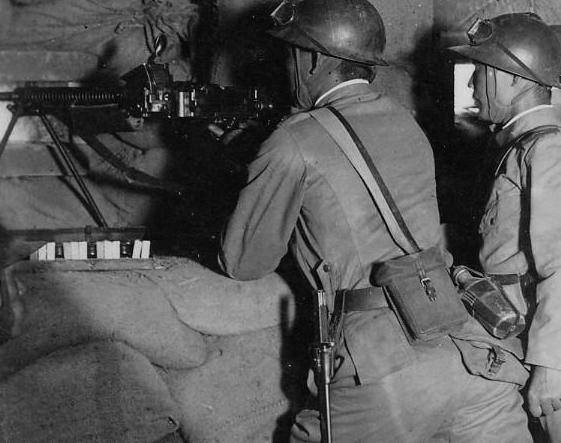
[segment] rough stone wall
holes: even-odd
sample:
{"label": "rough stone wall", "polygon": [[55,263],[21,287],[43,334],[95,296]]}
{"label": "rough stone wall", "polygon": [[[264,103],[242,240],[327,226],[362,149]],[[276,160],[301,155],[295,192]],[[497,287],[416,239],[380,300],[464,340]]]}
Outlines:
{"label": "rough stone wall", "polygon": [[538,14],[549,24],[561,24],[561,3],[557,1],[545,0],[499,0],[495,1],[483,0],[458,1],[454,0],[434,0],[435,8],[435,26],[444,30],[459,30],[471,23],[476,17],[489,18],[503,13],[532,11]]}

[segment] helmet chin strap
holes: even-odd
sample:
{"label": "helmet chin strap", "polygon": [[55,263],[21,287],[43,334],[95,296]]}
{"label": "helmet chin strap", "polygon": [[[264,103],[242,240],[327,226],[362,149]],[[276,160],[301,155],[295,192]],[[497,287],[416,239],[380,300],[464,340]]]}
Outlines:
{"label": "helmet chin strap", "polygon": [[[318,53],[312,54],[312,59],[311,68],[306,71],[306,67],[302,62],[302,52],[298,47],[293,47],[292,53],[295,61],[295,69],[296,103],[299,109],[306,110],[311,109],[315,103],[315,99],[322,93],[332,87],[335,83],[331,75],[342,61],[331,57],[323,57]],[[310,87],[311,82],[315,83],[313,88]]]}
{"label": "helmet chin strap", "polygon": [[492,122],[498,124],[506,123],[512,111],[512,102],[508,103],[502,103],[500,99],[497,95],[497,81],[496,68],[487,65],[485,66],[486,82],[486,89],[487,101],[489,108],[489,116]]}
{"label": "helmet chin strap", "polygon": [[293,75],[294,75],[295,95],[295,106],[302,110],[308,110],[314,105],[306,80],[302,79],[302,72],[303,70],[301,56],[301,50],[294,46],[291,49],[291,53],[293,58],[295,67]]}

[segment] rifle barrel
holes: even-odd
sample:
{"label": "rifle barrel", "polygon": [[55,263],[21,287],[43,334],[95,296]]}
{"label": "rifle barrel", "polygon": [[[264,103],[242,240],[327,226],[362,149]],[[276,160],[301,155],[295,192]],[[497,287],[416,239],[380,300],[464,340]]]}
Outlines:
{"label": "rifle barrel", "polygon": [[319,396],[320,406],[320,422],[322,443],[332,443],[331,426],[330,401],[329,384],[323,384],[320,388]]}

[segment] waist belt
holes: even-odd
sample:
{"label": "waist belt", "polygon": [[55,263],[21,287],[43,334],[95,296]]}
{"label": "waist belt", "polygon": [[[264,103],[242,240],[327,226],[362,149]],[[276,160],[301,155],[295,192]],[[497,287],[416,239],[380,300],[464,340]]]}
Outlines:
{"label": "waist belt", "polygon": [[335,299],[335,309],[343,312],[364,311],[385,307],[388,307],[384,292],[381,287],[375,287],[371,287],[360,289],[337,291]]}

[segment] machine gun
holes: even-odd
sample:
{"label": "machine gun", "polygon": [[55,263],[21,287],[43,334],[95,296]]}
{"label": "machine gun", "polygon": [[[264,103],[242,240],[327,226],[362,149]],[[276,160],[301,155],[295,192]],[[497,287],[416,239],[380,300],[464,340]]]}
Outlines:
{"label": "machine gun", "polygon": [[[91,86],[43,86],[24,86],[8,92],[0,92],[0,101],[13,101],[12,111],[18,116],[25,114],[37,115],[40,111],[48,113],[56,110],[72,108],[83,108],[113,105],[126,112],[129,116],[140,119],[156,117],[172,120],[197,120],[215,124],[226,129],[234,129],[239,123],[254,119],[267,126],[280,120],[280,113],[270,97],[261,89],[255,87],[243,88],[179,81],[174,81],[169,69],[169,65],[147,61],[121,77],[125,84],[121,87],[103,88]],[[5,142],[0,147],[0,155],[3,150]]]}
{"label": "machine gun", "polygon": [[[69,151],[60,138],[46,114],[58,115],[63,111],[91,110],[95,112],[99,107],[117,109],[123,122],[131,120],[135,123],[119,130],[138,130],[145,118],[160,118],[182,128],[182,123],[198,121],[207,124],[211,123],[227,130],[234,129],[244,122],[255,120],[268,127],[278,122],[283,115],[261,88],[247,88],[225,87],[214,84],[201,84],[174,80],[166,63],[156,63],[153,59],[162,52],[166,43],[164,38],[155,43],[156,49],[147,61],[121,77],[125,85],[106,88],[91,86],[46,86],[26,85],[9,92],[0,92],[0,101],[13,102],[8,107],[12,112],[12,117],[0,142],[0,156],[2,156],[17,120],[24,115],[34,115],[40,118],[54,143],[60,156],[78,184],[90,212],[100,227],[108,228],[106,222],[73,161]],[[104,155],[115,166],[144,183],[152,186],[160,180],[128,167],[105,148]],[[172,186],[174,192],[179,192],[176,186]],[[101,130],[97,132],[117,132]]]}

